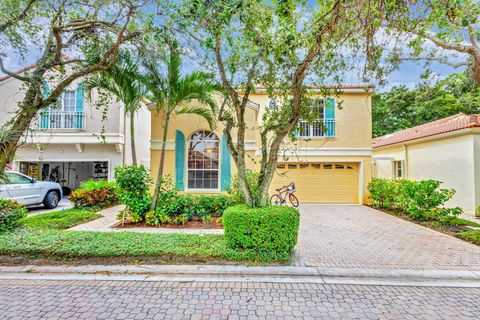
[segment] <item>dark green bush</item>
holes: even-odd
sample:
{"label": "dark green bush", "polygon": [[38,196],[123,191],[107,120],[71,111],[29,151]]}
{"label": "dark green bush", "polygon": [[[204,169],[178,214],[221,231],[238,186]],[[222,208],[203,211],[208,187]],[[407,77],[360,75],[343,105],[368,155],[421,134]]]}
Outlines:
{"label": "dark green bush", "polygon": [[453,189],[444,189],[440,188],[440,182],[435,180],[427,180],[419,181],[380,179],[376,178],[369,184],[368,189],[370,192],[373,206],[387,209],[399,210],[409,215],[414,219],[419,220],[431,220],[438,221],[443,224],[447,223],[463,212],[460,208],[445,208],[444,204],[451,199],[455,192]]}
{"label": "dark green bush", "polygon": [[260,254],[269,254],[273,253],[284,256],[289,255],[297,243],[299,223],[299,213],[297,209],[289,207],[279,206],[271,206],[260,208],[251,208],[244,205],[237,205],[226,210],[223,216],[224,232],[226,242],[228,246],[234,249],[251,249],[255,250]]}
{"label": "dark green bush", "polygon": [[15,229],[19,224],[19,220],[27,216],[27,209],[22,205],[14,201],[5,199],[0,199],[0,233],[11,230]]}
{"label": "dark green bush", "polygon": [[117,189],[117,195],[120,202],[126,205],[126,214],[131,217],[134,222],[139,222],[144,220],[145,214],[149,211],[151,200],[149,190],[151,179],[149,172],[143,165],[139,166],[130,165],[132,166],[128,166],[116,167],[115,170],[114,176],[116,180]]}

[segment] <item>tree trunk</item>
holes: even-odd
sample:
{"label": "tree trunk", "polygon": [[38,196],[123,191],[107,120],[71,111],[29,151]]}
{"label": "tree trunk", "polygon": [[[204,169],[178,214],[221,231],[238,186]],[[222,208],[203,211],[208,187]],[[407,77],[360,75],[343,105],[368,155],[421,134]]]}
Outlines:
{"label": "tree trunk", "polygon": [[0,173],[4,173],[7,164],[13,160],[17,146],[23,134],[28,128],[32,120],[36,114],[36,107],[29,107],[28,109],[24,109],[23,112],[18,112],[18,115],[15,119],[12,124],[7,126],[13,131],[11,135],[7,141],[2,141],[0,148],[2,151],[0,154]]}
{"label": "tree trunk", "polygon": [[131,143],[132,163],[132,164],[136,166],[137,164],[137,160],[135,144],[135,130],[134,119],[135,113],[136,112],[132,111],[130,113],[130,127]]}
{"label": "tree trunk", "polygon": [[167,136],[169,123],[170,114],[168,113],[167,113],[165,118],[165,122],[163,135],[162,140],[162,146],[159,164],[159,167],[157,175],[157,179],[155,187],[154,194],[152,199],[151,210],[155,209],[157,204],[160,188],[162,183],[164,166],[166,147]]}

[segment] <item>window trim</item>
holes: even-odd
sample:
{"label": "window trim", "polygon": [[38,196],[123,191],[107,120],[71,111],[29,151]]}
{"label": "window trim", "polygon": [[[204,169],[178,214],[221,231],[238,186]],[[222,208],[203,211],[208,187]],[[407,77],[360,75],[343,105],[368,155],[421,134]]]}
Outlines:
{"label": "window trim", "polygon": [[[405,175],[405,170],[404,161],[402,160],[393,160],[393,178],[396,180],[404,179]],[[400,168],[401,174],[399,177],[398,173],[398,169],[399,169],[398,165],[400,165]]]}
{"label": "window trim", "polygon": [[[323,128],[321,129],[325,130],[325,121],[330,119],[326,119],[326,114],[327,98],[314,98],[316,99],[312,99],[316,101],[320,100],[322,101],[323,113],[323,119],[318,118],[313,121],[321,121],[323,124]],[[333,138],[336,136],[327,136],[327,132],[323,132],[323,135],[319,136],[311,134],[307,136],[303,136],[299,131],[297,134],[297,138],[302,139],[322,139]],[[308,124],[310,134],[311,132],[312,134],[314,127],[313,129],[314,124],[313,122],[309,124],[307,123],[309,122],[301,119],[297,123],[301,126],[303,122],[304,123]],[[315,106],[309,106],[309,108],[313,108]],[[333,120],[334,122],[335,124],[335,120]]]}
{"label": "window trim", "polygon": [[[185,156],[186,154],[184,169],[184,184],[185,188],[184,188],[186,192],[197,193],[216,193],[221,191],[221,141],[218,135],[214,132],[207,129],[199,129],[194,131],[187,136],[188,138],[185,142]],[[196,133],[202,131],[213,133],[217,137],[219,145],[218,158],[217,179],[217,188],[190,188],[188,182],[188,176],[189,170],[188,166],[189,148],[192,136]],[[201,169],[197,171],[201,171]]]}

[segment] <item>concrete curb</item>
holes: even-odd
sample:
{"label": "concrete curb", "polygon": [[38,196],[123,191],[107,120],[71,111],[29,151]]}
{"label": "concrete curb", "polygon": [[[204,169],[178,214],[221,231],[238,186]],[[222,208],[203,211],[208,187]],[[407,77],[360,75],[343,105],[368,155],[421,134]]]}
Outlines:
{"label": "concrete curb", "polygon": [[331,268],[281,266],[261,267],[214,265],[96,265],[74,266],[44,266],[28,265],[30,266],[6,267],[0,267],[0,279],[30,279],[53,280],[98,280],[121,281],[219,281],[301,283],[348,284],[371,285],[433,286],[464,287],[480,287],[480,271],[454,270],[419,270],[397,269]]}

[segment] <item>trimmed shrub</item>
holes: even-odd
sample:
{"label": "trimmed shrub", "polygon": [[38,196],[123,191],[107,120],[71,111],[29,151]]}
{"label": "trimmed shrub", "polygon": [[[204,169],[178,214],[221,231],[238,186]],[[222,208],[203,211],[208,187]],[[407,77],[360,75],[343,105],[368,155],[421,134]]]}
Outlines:
{"label": "trimmed shrub", "polygon": [[14,201],[5,199],[0,199],[0,233],[3,232],[12,230],[19,226],[19,220],[27,216],[27,209],[22,205]]}
{"label": "trimmed shrub", "polygon": [[110,207],[118,203],[118,199],[116,193],[115,182],[109,182],[106,180],[102,179],[97,181],[93,180],[87,180],[81,183],[81,187],[73,191],[67,198],[72,201],[77,208],[90,208],[101,209],[105,208]]}
{"label": "trimmed shrub", "polygon": [[127,216],[130,216],[134,222],[138,222],[143,221],[150,207],[151,200],[149,190],[151,179],[149,172],[143,165],[137,166],[132,165],[130,166],[119,166],[115,168],[114,176],[116,180],[117,189],[117,195],[120,202],[126,205],[126,209]]}
{"label": "trimmed shrub", "polygon": [[433,220],[438,221],[443,224],[447,223],[463,212],[460,208],[448,208],[444,207],[445,202],[451,199],[455,192],[453,189],[444,189],[440,188],[440,182],[435,180],[427,180],[419,181],[382,179],[374,178],[367,188],[371,194],[372,204],[376,207],[385,208],[402,211],[417,220]]}
{"label": "trimmed shrub", "polygon": [[228,246],[234,249],[252,249],[256,251],[260,254],[269,254],[274,253],[278,255],[285,256],[289,255],[294,248],[297,242],[299,225],[299,213],[297,209],[289,207],[279,206],[271,206],[260,208],[251,208],[244,205],[237,205],[226,210],[223,216],[224,232],[226,242]]}

